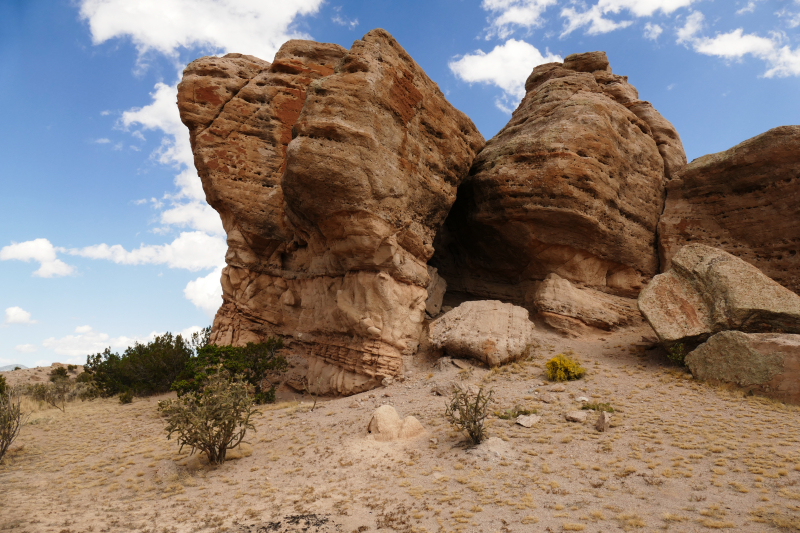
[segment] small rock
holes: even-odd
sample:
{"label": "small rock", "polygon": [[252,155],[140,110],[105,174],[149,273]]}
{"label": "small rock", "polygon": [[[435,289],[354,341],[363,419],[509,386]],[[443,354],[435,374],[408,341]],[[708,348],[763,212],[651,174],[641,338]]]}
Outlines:
{"label": "small rock", "polygon": [[510,458],[512,454],[512,451],[510,445],[499,438],[495,437],[490,438],[485,440],[479,445],[469,450],[467,453],[474,454],[480,457],[484,457],[495,461],[499,459]]}
{"label": "small rock", "polygon": [[381,382],[384,387],[387,387],[393,384],[394,381],[393,378],[389,377],[385,377]]}
{"label": "small rock", "polygon": [[588,398],[584,396],[581,396],[576,399],[577,402],[585,403],[589,402],[589,400]]}
{"label": "small rock", "polygon": [[391,397],[392,395],[393,394],[386,392],[388,393],[384,393],[383,396],[384,397]]}
{"label": "small rock", "polygon": [[361,407],[361,404],[359,402],[355,401],[354,401],[348,406],[351,408],[357,408]]}
{"label": "small rock", "polygon": [[558,398],[555,395],[548,393],[542,395],[540,399],[541,401],[549,404],[558,402]]}
{"label": "small rock", "polygon": [[604,432],[608,430],[610,426],[610,420],[611,416],[609,413],[601,411],[595,424],[596,430],[600,432]]}
{"label": "small rock", "polygon": [[452,359],[452,364],[453,364],[460,369],[467,369],[472,367],[473,366],[469,363],[463,360],[459,359]]}
{"label": "small rock", "polygon": [[587,411],[580,410],[582,411],[573,411],[566,413],[565,417],[567,421],[574,422],[582,423],[586,421],[588,416]]}
{"label": "small rock", "polygon": [[522,415],[517,417],[516,423],[524,427],[529,428],[538,423],[541,419],[541,417],[536,415]]}
{"label": "small rock", "polygon": [[552,386],[548,389],[551,392],[563,392],[566,390],[566,386],[560,383],[559,383]]}
{"label": "small rock", "polygon": [[438,445],[439,441],[438,438],[434,437],[430,439],[431,444],[436,445]]}
{"label": "small rock", "polygon": [[369,394],[368,398],[369,396],[369,398],[373,398],[374,400],[375,396],[374,394]]}
{"label": "small rock", "polygon": [[442,357],[435,363],[435,369],[439,371],[445,371],[451,368],[453,362],[450,357]]}

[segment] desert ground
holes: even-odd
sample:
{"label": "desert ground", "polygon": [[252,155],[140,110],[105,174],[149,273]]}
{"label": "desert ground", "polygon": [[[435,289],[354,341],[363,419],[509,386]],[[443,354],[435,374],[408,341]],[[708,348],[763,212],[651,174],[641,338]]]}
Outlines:
{"label": "desert ground", "polygon": [[[398,531],[402,532],[643,531],[787,531],[800,529],[800,408],[702,383],[668,361],[662,349],[651,345],[652,330],[644,324],[594,338],[566,339],[537,324],[540,343],[531,359],[492,370],[469,364],[438,363],[434,354],[417,355],[402,382],[346,398],[320,398],[313,411],[311,397],[283,390],[276,404],[262,406],[247,444],[230,453],[226,464],[214,468],[166,438],[156,404],[162,397],[137,398],[129,406],[112,399],[68,403],[65,413],[28,402],[30,418],[0,468],[0,532],[254,532],[279,531],[335,532]],[[445,399],[430,392],[434,385],[456,380],[493,390],[497,412],[517,406],[535,411],[542,419],[530,429],[495,416],[487,420],[490,441],[474,449],[444,419]],[[393,405],[401,416],[414,415],[427,431],[416,439],[376,442],[366,430],[374,410],[383,404]],[[565,391],[553,392],[544,375],[544,362],[557,353],[570,353],[588,369],[584,379],[566,383]],[[611,429],[601,433],[593,427],[598,414],[590,411],[586,423],[567,422],[564,413],[581,408],[580,397],[614,407]],[[5,372],[12,382],[46,377],[49,368]]]}

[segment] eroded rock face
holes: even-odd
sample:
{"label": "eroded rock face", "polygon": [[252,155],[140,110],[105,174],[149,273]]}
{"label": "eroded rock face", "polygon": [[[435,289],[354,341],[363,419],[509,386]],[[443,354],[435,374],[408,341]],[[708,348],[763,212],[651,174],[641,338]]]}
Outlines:
{"label": "eroded rock face", "polygon": [[491,366],[497,366],[520,358],[527,354],[531,346],[536,344],[534,333],[534,325],[529,319],[528,311],[521,307],[499,301],[485,300],[465,302],[432,322],[430,326],[430,341],[433,346],[444,350],[448,355],[472,358],[479,360]]}
{"label": "eroded rock face", "polygon": [[209,203],[220,213],[228,238],[227,266],[222,274],[223,302],[212,327],[212,343],[240,345],[276,334],[295,337],[291,350],[304,356],[297,370],[313,385],[320,382],[320,393],[353,393],[369,389],[401,371],[401,354],[414,352],[421,332],[430,281],[426,264],[433,252],[432,242],[483,139],[469,119],[447,102],[440,90],[387,32],[373,29],[347,51],[336,45],[302,41],[287,41],[271,63],[234,53],[221,58],[204,57],[187,66],[178,96],[182,120],[189,127],[195,160]]}
{"label": "eroded rock face", "polygon": [[724,331],[711,336],[706,342],[687,355],[685,360],[693,375],[705,381],[732,383],[751,392],[795,404],[800,403],[800,335],[765,333],[745,333],[738,331]]}
{"label": "eroded rock face", "polygon": [[783,126],[768,131],[723,152],[707,155],[694,160],[677,174],[677,178],[668,185],[665,209],[659,223],[659,243],[663,269],[669,268],[673,257],[683,245],[693,242],[721,248],[755,266],[768,276],[796,293],[800,293],[800,183],[800,126]]}
{"label": "eroded rock face", "polygon": [[669,345],[679,342],[696,345],[715,333],[728,330],[758,333],[800,333],[800,297],[766,276],[752,265],[722,250],[699,244],[690,244],[682,248],[673,258],[670,270],[655,277],[641,293],[638,300],[639,308],[662,342]]}
{"label": "eroded rock face", "polygon": [[659,272],[655,232],[663,203],[664,185],[670,175],[686,161],[677,131],[646,102],[639,100],[637,90],[627,82],[627,77],[613,75],[603,51],[566,57],[565,62],[537,66],[526,82],[526,95],[509,122],[480,152],[465,182],[459,187],[459,196],[437,241],[434,262],[452,289],[481,296],[521,302],[537,286],[531,282],[545,279],[549,273],[593,288],[625,296],[635,296],[647,280]]}
{"label": "eroded rock face", "polygon": [[383,442],[398,440],[413,439],[425,433],[424,427],[421,424],[414,416],[407,416],[401,419],[394,407],[387,405],[383,405],[374,412],[367,429],[368,434],[376,441]]}

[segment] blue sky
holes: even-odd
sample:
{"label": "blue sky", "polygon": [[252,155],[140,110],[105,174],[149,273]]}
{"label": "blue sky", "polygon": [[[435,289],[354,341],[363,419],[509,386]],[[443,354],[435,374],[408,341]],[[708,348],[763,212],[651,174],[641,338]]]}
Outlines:
{"label": "blue sky", "polygon": [[615,73],[624,75],[679,130],[689,159],[727,148],[773,127],[800,122],[800,0],[428,0],[424,2],[288,0],[79,0],[40,2],[5,0],[0,5],[0,90],[5,116],[0,134],[0,365],[85,361],[86,355],[111,346],[114,351],[163,331],[182,332],[210,324],[220,298],[219,274],[226,248],[218,215],[205,204],[188,147],[188,133],[178,119],[174,90],[183,67],[194,58],[215,53],[240,52],[270,60],[286,38],[301,37],[348,46],[372,28],[381,27],[393,34],[457,107],[469,115],[488,140],[505,124],[522,95],[524,80],[536,64],[561,58],[573,52],[606,50]]}

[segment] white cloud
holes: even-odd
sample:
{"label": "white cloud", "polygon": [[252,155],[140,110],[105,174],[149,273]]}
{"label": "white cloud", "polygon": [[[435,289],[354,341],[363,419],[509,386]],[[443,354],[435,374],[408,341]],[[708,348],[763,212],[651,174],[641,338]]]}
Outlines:
{"label": "white cloud", "polygon": [[108,138],[100,138],[95,140],[92,142],[99,144],[107,144],[111,142]]}
{"label": "white cloud", "polygon": [[19,260],[28,262],[32,260],[40,263],[40,268],[33,273],[34,276],[46,278],[64,276],[73,273],[74,268],[58,259],[56,255],[57,251],[64,251],[55,247],[46,239],[40,238],[34,240],[11,244],[0,249],[0,260]]}
{"label": "white cloud", "polygon": [[561,56],[550,54],[548,50],[544,56],[537,48],[526,42],[513,39],[509,39],[506,43],[497,46],[488,54],[479,49],[472,54],[467,54],[448,63],[450,70],[459,78],[469,83],[485,83],[494,85],[503,90],[504,94],[495,104],[503,111],[510,113],[525,94],[524,83],[534,67],[545,63],[562,61]]}
{"label": "white cloud", "polygon": [[111,112],[108,110],[104,110],[100,112],[101,117],[102,116],[106,116],[110,115]]}
{"label": "white cloud", "polygon": [[191,202],[189,203],[175,203],[172,208],[166,210],[161,213],[160,220],[162,224],[186,227],[198,230],[214,235],[225,235],[219,214],[205,202]]}
{"label": "white cloud", "polygon": [[296,17],[316,13],[324,0],[170,0],[81,0],[79,16],[88,22],[94,44],[99,44],[115,38],[130,38],[141,55],[152,50],[174,58],[179,49],[200,47],[208,50],[228,52],[233,51],[251,54],[270,60],[282,43],[291,38],[308,38],[305,34],[290,29]]}
{"label": "white cloud", "polygon": [[349,19],[341,15],[342,6],[338,6],[333,8],[336,14],[331,20],[337,25],[346,26],[351,30],[358,26],[359,22],[357,18],[355,19]]}
{"label": "white cloud", "polygon": [[33,368],[42,367],[48,367],[52,365],[51,361],[45,360],[39,360],[34,363]]}
{"label": "white cloud", "polygon": [[590,35],[595,35],[605,33],[630,26],[633,22],[628,20],[614,21],[605,16],[609,14],[618,14],[624,10],[636,17],[652,17],[657,10],[668,16],[678,9],[691,5],[695,0],[600,0],[595,4],[582,11],[569,7],[563,9],[561,15],[566,21],[562,37],[582,27],[588,26],[586,33]]}
{"label": "white cloud", "polygon": [[544,22],[542,15],[548,7],[556,5],[558,0],[483,0],[481,6],[484,10],[492,12],[493,18],[489,18],[490,24],[486,38],[496,37],[504,39],[511,35],[516,27],[528,28],[528,29],[540,27]]}
{"label": "white cloud", "polygon": [[172,243],[161,245],[142,245],[138,248],[130,251],[125,250],[121,245],[114,245],[100,244],[77,249],[69,249],[68,254],[94,259],[103,259],[112,261],[118,264],[137,265],[146,264],[164,264],[172,268],[179,268],[195,271],[217,267],[220,263],[225,254],[227,247],[225,240],[218,236],[212,236],[202,232],[183,232]]}
{"label": "white cloud", "polygon": [[656,40],[660,36],[663,31],[663,29],[660,25],[656,24],[647,23],[644,28],[645,30],[644,37],[650,40]]}
{"label": "white cloud", "polygon": [[31,319],[31,313],[26,311],[19,307],[10,307],[5,310],[5,317],[4,324],[34,324],[38,321]]}
{"label": "white cloud", "polygon": [[222,303],[222,291],[220,281],[221,273],[223,266],[218,266],[215,270],[206,276],[198,278],[188,283],[184,290],[185,297],[202,310],[212,319]]}
{"label": "white cloud", "polygon": [[95,331],[91,326],[81,326],[75,329],[75,335],[67,335],[59,339],[52,337],[43,341],[42,345],[46,348],[53,350],[56,354],[74,357],[77,358],[66,361],[72,363],[83,363],[87,355],[101,352],[109,346],[112,350],[121,350],[133,345],[137,342],[143,343],[153,339],[156,334],[152,333],[146,337],[133,337],[121,336],[112,338],[108,334]]}
{"label": "white cloud", "polygon": [[737,16],[738,15],[743,15],[741,14],[751,13],[755,11],[757,0],[750,0],[745,6],[736,11]]}
{"label": "white cloud", "polygon": [[677,34],[678,38],[676,42],[679,44],[687,43],[693,40],[696,34],[702,30],[704,23],[704,15],[698,11],[694,11],[686,19],[684,26],[678,29]]}
{"label": "white cloud", "polygon": [[19,352],[20,353],[33,353],[37,351],[37,347],[35,345],[31,344],[21,344],[15,346],[15,351]]}
{"label": "white cloud", "polygon": [[773,32],[770,37],[764,37],[753,34],[745,34],[742,27],[727,33],[719,34],[712,38],[705,37],[693,38],[691,43],[695,51],[707,55],[719,57],[730,60],[739,60],[748,55],[758,58],[765,62],[769,69],[762,75],[767,78],[776,77],[800,76],[800,47],[793,49],[783,44],[785,37],[782,33]]}

